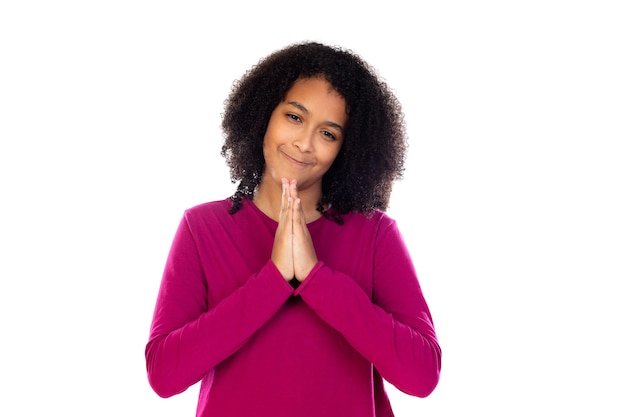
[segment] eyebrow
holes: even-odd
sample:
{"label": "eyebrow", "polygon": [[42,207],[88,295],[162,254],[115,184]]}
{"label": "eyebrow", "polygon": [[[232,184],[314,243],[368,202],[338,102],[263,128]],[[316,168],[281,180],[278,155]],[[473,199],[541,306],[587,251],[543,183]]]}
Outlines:
{"label": "eyebrow", "polygon": [[[291,101],[286,104],[289,104],[297,108],[308,115],[310,113],[306,107],[300,103],[295,101]],[[342,132],[343,132],[343,127],[340,125],[334,122],[330,121],[326,121],[325,123],[330,126]]]}

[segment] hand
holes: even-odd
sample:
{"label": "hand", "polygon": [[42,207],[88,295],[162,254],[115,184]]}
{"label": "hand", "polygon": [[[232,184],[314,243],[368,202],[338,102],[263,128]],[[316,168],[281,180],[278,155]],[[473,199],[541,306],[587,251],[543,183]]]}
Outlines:
{"label": "hand", "polygon": [[287,282],[295,276],[293,260],[293,242],[292,211],[293,201],[290,195],[289,182],[283,178],[282,183],[281,210],[280,208],[278,225],[275,236],[272,252],[271,259]]}
{"label": "hand", "polygon": [[293,201],[292,214],[292,221],[293,235],[292,239],[293,245],[292,249],[293,255],[294,274],[296,279],[301,282],[305,280],[318,261],[313,243],[306,223],[306,219],[304,213],[298,194],[297,185],[295,180],[290,182],[289,192]]}
{"label": "hand", "polygon": [[282,179],[282,185],[281,208],[271,258],[287,282],[296,277],[301,283],[306,278],[318,261],[308,229],[304,213],[298,193],[296,180]]}

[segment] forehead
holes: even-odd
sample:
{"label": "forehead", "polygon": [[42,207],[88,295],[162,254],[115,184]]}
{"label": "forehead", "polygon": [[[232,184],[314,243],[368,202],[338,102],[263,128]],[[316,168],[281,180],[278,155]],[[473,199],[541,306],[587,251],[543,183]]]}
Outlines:
{"label": "forehead", "polygon": [[304,78],[296,80],[285,95],[284,102],[289,102],[294,100],[306,107],[318,105],[321,106],[330,106],[339,109],[346,114],[346,102],[342,95],[337,92],[328,81],[322,78],[315,77],[313,78]]}
{"label": "forehead", "polygon": [[304,77],[296,79],[291,86],[288,91],[290,91],[297,87],[317,85],[315,86],[324,86],[330,92],[335,91],[331,84],[322,76],[314,76],[312,77]]}

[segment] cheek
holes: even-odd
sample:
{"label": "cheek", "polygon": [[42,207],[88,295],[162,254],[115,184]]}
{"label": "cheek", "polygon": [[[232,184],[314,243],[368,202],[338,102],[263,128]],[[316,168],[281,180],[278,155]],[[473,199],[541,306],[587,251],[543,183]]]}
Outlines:
{"label": "cheek", "polygon": [[324,156],[325,161],[328,166],[332,165],[332,164],[337,157],[341,148],[340,146],[334,146],[327,149],[326,150]]}
{"label": "cheek", "polygon": [[269,145],[267,141],[267,140],[264,139],[262,147],[262,151],[264,160],[267,161],[271,158],[271,154],[269,150]]}
{"label": "cheek", "polygon": [[263,149],[269,149],[275,146],[277,141],[276,139],[280,138],[280,130],[278,126],[270,121],[266,129],[263,141]]}
{"label": "cheek", "polygon": [[279,132],[281,127],[279,126],[281,125],[280,120],[275,114],[272,114],[267,124],[265,132],[265,139],[266,141],[269,136],[270,138],[274,136]]}

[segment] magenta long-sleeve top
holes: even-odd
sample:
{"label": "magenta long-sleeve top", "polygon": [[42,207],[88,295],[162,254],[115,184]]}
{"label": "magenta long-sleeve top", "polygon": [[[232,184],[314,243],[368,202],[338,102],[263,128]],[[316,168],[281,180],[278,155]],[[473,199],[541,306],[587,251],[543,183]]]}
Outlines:
{"label": "magenta long-sleeve top", "polygon": [[424,397],[431,393],[439,381],[441,354],[432,319],[407,248],[394,220],[381,211],[370,217],[359,214],[345,214],[343,226],[324,216],[308,224],[319,262],[296,290],[284,279],[270,259],[277,223],[263,213],[250,200],[244,200],[242,208],[235,214],[229,214],[230,200],[202,204],[186,210],[174,238],[164,270],[145,353],[148,379],[155,392],[163,398],[178,394],[200,381],[197,417],[351,417],[388,417],[393,415],[382,378],[409,395]]}

